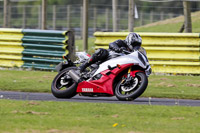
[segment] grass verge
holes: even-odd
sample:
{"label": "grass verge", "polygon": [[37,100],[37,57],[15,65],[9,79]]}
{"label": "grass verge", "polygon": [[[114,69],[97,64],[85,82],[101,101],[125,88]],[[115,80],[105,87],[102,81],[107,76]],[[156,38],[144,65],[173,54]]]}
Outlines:
{"label": "grass verge", "polygon": [[153,133],[157,132],[162,133],[197,133],[200,129],[199,122],[200,124],[200,107],[192,107],[170,106],[158,106],[140,105],[116,104],[94,103],[83,103],[61,102],[52,102],[30,101],[22,101],[0,100],[0,125],[1,133],[6,133],[10,132],[15,133],[23,133],[27,132],[42,133],[87,133],[99,133],[97,132],[109,133],[113,132],[118,133]]}
{"label": "grass verge", "polygon": [[[149,84],[147,89],[143,95],[141,96],[146,97],[156,97],[173,98],[194,99],[200,99],[200,89],[199,76],[176,76],[156,75],[151,75],[149,78]],[[50,92],[51,87],[51,83],[56,75],[57,74],[56,72],[34,71],[30,71],[8,70],[0,70],[0,90],[9,91],[14,91],[35,92]]]}
{"label": "grass verge", "polygon": [[[135,31],[138,32],[166,32],[175,33],[179,32],[184,22],[184,16],[180,16],[178,17],[173,18],[169,19],[168,19],[161,21],[159,21],[152,23],[139,27],[135,27]],[[199,23],[200,21],[200,11],[196,11],[198,12],[194,12],[191,14],[192,24],[192,32],[195,33],[199,33],[200,31]]]}

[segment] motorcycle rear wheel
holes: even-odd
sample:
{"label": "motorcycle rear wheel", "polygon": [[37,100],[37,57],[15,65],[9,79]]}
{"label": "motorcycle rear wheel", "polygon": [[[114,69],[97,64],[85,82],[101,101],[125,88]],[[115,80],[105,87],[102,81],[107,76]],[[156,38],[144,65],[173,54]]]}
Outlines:
{"label": "motorcycle rear wheel", "polygon": [[122,84],[122,79],[120,80],[119,81],[116,86],[115,90],[115,94],[118,99],[118,100],[125,101],[130,101],[135,99],[141,95],[146,89],[148,84],[148,80],[147,76],[143,73],[142,72],[138,72],[138,74],[137,72],[135,78],[137,78],[136,82],[137,84],[135,85],[133,81],[133,83],[134,89],[126,89],[129,91],[124,91],[124,89],[122,87],[121,82]]}
{"label": "motorcycle rear wheel", "polygon": [[68,71],[73,69],[74,70],[78,69],[75,67],[70,67],[68,68],[67,68],[63,70],[59,73],[57,74],[52,83],[51,87],[51,91],[54,96],[58,98],[70,98],[76,95],[77,93],[76,94],[76,89],[78,84],[72,79],[68,79],[66,80],[62,79],[66,76],[66,74]]}

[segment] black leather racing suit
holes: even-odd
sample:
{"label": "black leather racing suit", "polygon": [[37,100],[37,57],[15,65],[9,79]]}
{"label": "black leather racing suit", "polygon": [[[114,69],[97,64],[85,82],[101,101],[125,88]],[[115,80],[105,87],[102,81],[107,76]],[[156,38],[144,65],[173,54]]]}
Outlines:
{"label": "black leather racing suit", "polygon": [[[124,49],[128,51],[130,51],[130,50],[124,40],[117,40],[109,44],[109,48],[108,50],[101,48],[100,48],[97,50],[95,52],[88,60],[89,61],[87,61],[80,66],[79,68],[81,72],[84,71],[85,68],[92,64],[96,63],[98,61],[102,61],[102,62],[106,60],[107,59],[109,55],[109,51],[114,51],[120,53],[118,52],[122,52],[123,48]],[[140,47],[140,45],[138,45],[133,48],[135,49],[139,49]]]}

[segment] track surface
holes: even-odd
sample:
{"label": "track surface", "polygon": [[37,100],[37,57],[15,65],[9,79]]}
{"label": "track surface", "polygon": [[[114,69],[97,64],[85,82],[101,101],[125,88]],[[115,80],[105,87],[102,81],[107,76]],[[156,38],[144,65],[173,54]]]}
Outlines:
{"label": "track surface", "polygon": [[21,92],[2,91],[0,91],[0,99],[6,99],[25,100],[31,100],[50,101],[59,101],[78,102],[85,102],[104,103],[108,103],[127,104],[137,104],[156,105],[169,105],[174,106],[172,105],[189,106],[200,106],[200,100],[193,100],[179,99],[175,99],[157,98],[137,98],[136,100],[132,101],[118,101],[116,97],[88,97],[78,96],[78,95],[70,99],[59,99],[55,98],[52,94],[48,93],[39,93]]}

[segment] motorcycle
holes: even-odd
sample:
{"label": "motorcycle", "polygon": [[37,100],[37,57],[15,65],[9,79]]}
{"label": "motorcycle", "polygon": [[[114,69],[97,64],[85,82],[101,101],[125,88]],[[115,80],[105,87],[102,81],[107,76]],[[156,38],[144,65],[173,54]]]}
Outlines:
{"label": "motorcycle", "polygon": [[107,97],[112,96],[116,96],[119,100],[128,101],[133,100],[139,97],[146,89],[148,85],[148,78],[151,73],[151,68],[147,58],[145,48],[140,48],[143,50],[138,50],[133,52],[129,52],[124,50],[122,53],[118,53],[111,51],[109,53],[109,57],[106,61],[102,62],[98,62],[89,66],[86,70],[80,73],[78,66],[90,57],[86,52],[77,52],[76,54],[78,58],[75,62],[73,62],[65,56],[64,57],[65,60],[55,67],[58,72],[57,76],[54,79],[51,86],[51,90],[54,96],[58,98],[70,98],[78,94],[81,96],[85,96],[96,97],[103,96]]}

